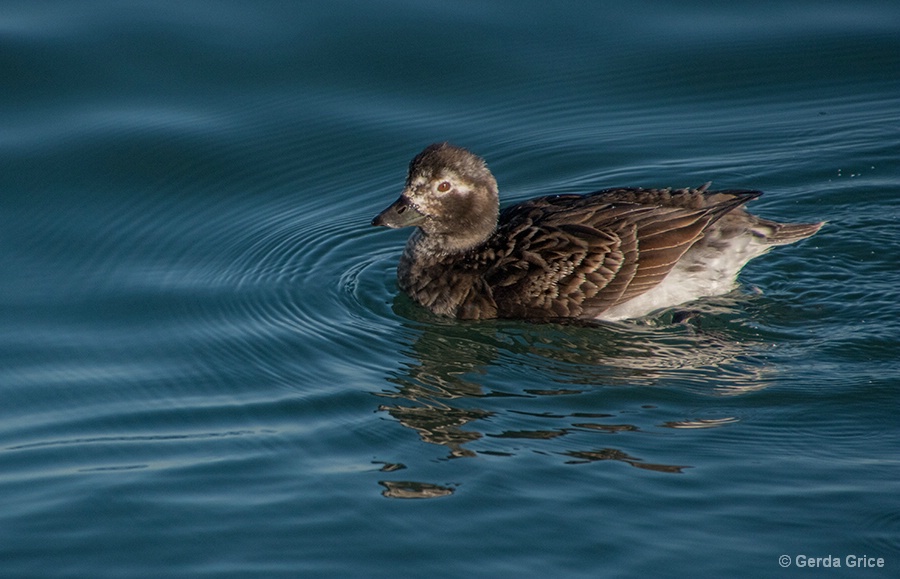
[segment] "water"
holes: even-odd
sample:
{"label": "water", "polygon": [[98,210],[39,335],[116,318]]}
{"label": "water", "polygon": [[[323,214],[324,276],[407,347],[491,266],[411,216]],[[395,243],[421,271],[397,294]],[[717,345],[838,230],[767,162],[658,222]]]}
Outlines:
{"label": "water", "polygon": [[[0,458],[0,568],[4,577],[561,576],[567,577],[764,576],[894,577],[900,567],[899,305],[900,193],[900,6],[893,2],[621,3],[591,2],[156,2],[95,0],[77,3],[6,1],[0,9]],[[815,238],[762,257],[745,268],[740,292],[638,322],[592,327],[440,320],[398,295],[393,271],[407,233],[371,228],[368,221],[398,194],[409,158],[435,140],[451,140],[487,157],[507,203],[550,192],[584,192],[613,185],[754,187],[767,191],[754,212],[781,220],[830,222]],[[807,557],[837,557],[842,568],[798,569]],[[884,567],[847,568],[849,555],[883,559]]]}

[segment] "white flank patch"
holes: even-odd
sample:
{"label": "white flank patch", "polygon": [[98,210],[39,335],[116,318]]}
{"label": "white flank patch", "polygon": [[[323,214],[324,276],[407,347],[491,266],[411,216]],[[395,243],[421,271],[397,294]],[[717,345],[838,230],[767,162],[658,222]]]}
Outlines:
{"label": "white flank patch", "polygon": [[748,236],[742,236],[732,240],[731,244],[725,251],[706,248],[692,249],[679,260],[667,277],[655,287],[643,294],[605,311],[596,319],[611,321],[642,317],[654,312],[705,297],[726,294],[736,287],[736,277],[744,265],[752,259],[765,253],[773,247]]}

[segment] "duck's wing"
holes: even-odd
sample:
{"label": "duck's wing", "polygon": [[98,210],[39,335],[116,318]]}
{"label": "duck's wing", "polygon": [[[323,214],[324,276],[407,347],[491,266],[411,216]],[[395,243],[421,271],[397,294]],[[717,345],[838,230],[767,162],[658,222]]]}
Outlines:
{"label": "duck's wing", "polygon": [[484,275],[501,316],[541,318],[567,317],[594,318],[610,307],[628,301],[657,285],[711,224],[731,210],[758,196],[759,192],[741,191],[717,193],[715,201],[710,201],[702,189],[681,190],[680,196],[669,190],[623,189],[601,191],[588,196],[566,195],[534,199],[503,211],[498,231],[488,244],[497,259]]}

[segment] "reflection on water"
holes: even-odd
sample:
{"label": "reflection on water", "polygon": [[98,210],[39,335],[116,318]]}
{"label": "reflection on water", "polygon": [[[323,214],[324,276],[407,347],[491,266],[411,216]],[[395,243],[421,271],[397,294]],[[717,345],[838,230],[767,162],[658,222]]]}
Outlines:
{"label": "reflection on water", "polygon": [[621,450],[611,449],[608,448],[596,451],[572,451],[565,453],[573,459],[565,462],[567,464],[582,464],[599,461],[606,461],[611,460],[623,462],[637,468],[667,473],[682,473],[683,469],[691,467],[671,465],[647,463],[638,458],[630,456]]}
{"label": "reflection on water", "polygon": [[670,421],[663,424],[660,426],[679,429],[702,429],[713,428],[724,425],[738,422],[738,419],[734,417],[725,417],[727,418],[711,419],[702,419],[679,421]]}
{"label": "reflection on water", "polygon": [[451,487],[443,486],[425,483],[405,481],[381,481],[378,483],[386,488],[382,493],[384,497],[410,499],[433,498],[451,495],[455,490]]}
{"label": "reflection on water", "polygon": [[[623,421],[620,409],[604,412],[585,412],[576,399],[609,388],[663,387],[709,398],[736,395],[766,388],[769,368],[760,356],[764,346],[738,317],[737,310],[715,302],[688,313],[671,312],[654,319],[622,324],[525,324],[514,322],[454,322],[411,312],[416,318],[406,323],[414,337],[406,354],[410,359],[403,369],[388,379],[395,387],[377,394],[392,401],[378,406],[400,424],[415,431],[422,441],[446,447],[449,459],[479,455],[513,456],[525,449],[562,456],[566,465],[611,460],[623,462],[636,468],[678,474],[690,465],[653,463],[608,445],[571,448],[591,440],[593,435],[626,437],[677,430],[695,430],[725,426],[739,421],[734,416],[693,416],[661,421],[640,417],[635,421]],[[642,410],[651,415],[656,406],[644,403]],[[534,383],[553,375],[553,383]],[[396,489],[389,489],[384,496],[398,496]],[[502,369],[502,377],[495,379],[496,369]],[[518,375],[520,382],[509,379]]]}
{"label": "reflection on water", "polygon": [[463,448],[463,444],[476,440],[482,436],[479,432],[461,430],[468,423],[488,417],[492,413],[481,410],[469,410],[457,409],[445,404],[436,403],[431,404],[419,398],[415,400],[421,405],[414,407],[381,405],[379,410],[388,412],[403,425],[417,431],[424,442],[446,446],[450,451],[450,457],[474,456],[473,452]]}

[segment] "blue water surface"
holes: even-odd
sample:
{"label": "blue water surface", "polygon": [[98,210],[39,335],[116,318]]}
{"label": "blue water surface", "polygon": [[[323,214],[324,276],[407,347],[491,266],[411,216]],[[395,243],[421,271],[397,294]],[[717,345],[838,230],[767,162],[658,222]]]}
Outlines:
{"label": "blue water surface", "polygon": [[[0,8],[0,574],[4,577],[897,577],[900,559],[900,3],[877,0],[772,2],[405,1],[8,0]],[[546,193],[583,192],[618,185],[759,188],[766,192],[752,211],[781,221],[829,221],[815,238],[777,250],[745,267],[740,291],[641,320],[600,326],[450,321],[423,311],[397,290],[394,270],[408,232],[369,227],[370,219],[400,193],[409,159],[430,142],[445,140],[467,147],[487,158],[507,203]]]}

